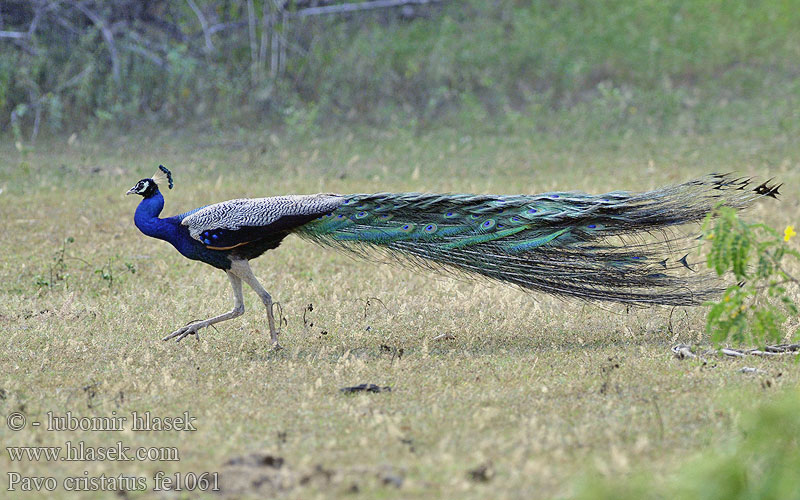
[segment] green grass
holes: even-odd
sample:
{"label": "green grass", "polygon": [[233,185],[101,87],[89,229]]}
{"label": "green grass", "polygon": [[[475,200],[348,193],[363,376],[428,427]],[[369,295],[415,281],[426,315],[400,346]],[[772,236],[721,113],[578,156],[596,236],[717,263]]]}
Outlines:
{"label": "green grass", "polygon": [[718,446],[703,452],[679,468],[678,473],[667,482],[643,473],[637,474],[625,481],[614,481],[607,478],[592,477],[585,481],[577,498],[596,499],[720,499],[800,499],[796,472],[800,462],[800,441],[796,438],[800,427],[800,392],[795,389],[764,402],[754,411],[745,412],[732,433]]}
{"label": "green grass", "polygon": [[[47,411],[85,416],[129,415],[132,410],[173,417],[188,411],[198,419],[196,433],[52,432],[29,427],[17,433],[0,424],[1,446],[54,446],[84,440],[89,446],[178,446],[181,462],[11,462],[3,449],[0,459],[3,489],[8,470],[27,476],[137,475],[151,478],[157,470],[190,472],[219,471],[228,496],[299,498],[490,498],[566,497],[580,492],[583,478],[595,473],[614,480],[644,471],[656,480],[665,481],[686,462],[723,442],[744,413],[799,382],[797,364],[787,360],[719,360],[710,364],[672,359],[671,345],[705,341],[703,309],[602,307],[523,293],[517,289],[407,271],[401,268],[356,260],[293,237],[252,264],[256,273],[283,308],[282,351],[270,352],[264,311],[254,293],[246,293],[246,315],[179,344],[160,342],[162,336],[190,320],[229,310],[232,300],[225,274],[180,256],[168,244],[144,237],[133,225],[132,216],[137,200],[122,194],[162,162],[175,173],[175,189],[167,194],[166,215],[233,197],[319,192],[418,191],[512,192],[642,190],[720,170],[779,179],[785,186],[780,204],[768,199],[748,212],[751,217],[780,228],[797,221],[800,147],[790,133],[755,127],[718,132],[656,135],[645,130],[596,137],[533,135],[528,129],[479,134],[442,130],[417,136],[394,130],[358,130],[312,139],[257,133],[191,135],[178,133],[116,138],[108,143],[53,141],[21,154],[10,144],[0,145],[0,331],[0,415],[22,410],[30,421],[44,419]],[[260,452],[285,459],[283,467],[226,465],[229,459]],[[392,393],[344,396],[338,388],[363,383],[392,386]],[[760,368],[761,374],[738,373],[743,366]],[[55,497],[75,498],[58,487]]]}

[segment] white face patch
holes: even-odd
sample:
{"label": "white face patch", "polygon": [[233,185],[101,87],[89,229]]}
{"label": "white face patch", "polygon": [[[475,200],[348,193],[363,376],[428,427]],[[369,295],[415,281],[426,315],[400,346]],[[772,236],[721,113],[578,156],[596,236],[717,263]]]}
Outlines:
{"label": "white face patch", "polygon": [[157,186],[152,179],[142,179],[133,187],[126,194],[137,194],[146,197],[153,194],[157,191]]}
{"label": "white face patch", "polygon": [[148,179],[143,179],[138,182],[136,186],[135,191],[137,194],[142,194],[146,192],[150,187],[152,182]]}

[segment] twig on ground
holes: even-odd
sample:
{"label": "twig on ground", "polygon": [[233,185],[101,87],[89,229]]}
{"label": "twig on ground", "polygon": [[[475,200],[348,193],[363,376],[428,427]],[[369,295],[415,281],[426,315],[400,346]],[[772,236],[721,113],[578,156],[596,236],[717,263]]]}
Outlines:
{"label": "twig on ground", "polygon": [[683,344],[677,344],[671,349],[675,357],[679,359],[694,358],[699,357],[691,351],[691,347],[687,345]]}
{"label": "twig on ground", "polygon": [[748,356],[757,356],[769,358],[774,357],[780,357],[784,355],[800,355],[800,344],[782,344],[766,346],[762,349],[744,349],[722,348],[718,350],[706,350],[699,354],[692,351],[691,346],[684,344],[676,344],[671,349],[674,356],[679,359],[689,359],[696,358],[704,362],[703,355],[717,355],[721,354],[727,357],[736,358],[744,358]]}
{"label": "twig on ground", "polygon": [[722,354],[733,357],[746,357],[746,354],[740,351],[728,348],[723,348],[719,350]]}

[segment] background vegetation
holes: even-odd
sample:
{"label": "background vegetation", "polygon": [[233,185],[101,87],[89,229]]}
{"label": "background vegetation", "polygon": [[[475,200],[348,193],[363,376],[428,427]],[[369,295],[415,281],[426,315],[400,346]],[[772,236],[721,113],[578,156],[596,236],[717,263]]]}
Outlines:
{"label": "background vegetation", "polygon": [[[489,2],[479,0],[449,1],[401,9],[293,19],[275,27],[288,49],[281,73],[271,77],[265,55],[269,48],[271,1],[213,0],[190,2],[145,1],[5,0],[0,3],[0,28],[8,36],[0,39],[0,132],[11,133],[16,122],[22,136],[29,137],[38,113],[41,131],[70,134],[86,128],[127,130],[154,126],[202,128],[236,124],[249,128],[284,127],[303,133],[314,127],[352,122],[422,128],[437,126],[518,125],[524,121],[538,132],[591,132],[601,120],[602,132],[646,128],[669,133],[694,133],[745,125],[795,132],[800,52],[800,12],[792,0],[769,2],[699,0],[694,2],[601,0],[596,2],[528,0]],[[288,2],[288,13],[307,6],[309,2]],[[775,114],[757,113],[768,105]]]}

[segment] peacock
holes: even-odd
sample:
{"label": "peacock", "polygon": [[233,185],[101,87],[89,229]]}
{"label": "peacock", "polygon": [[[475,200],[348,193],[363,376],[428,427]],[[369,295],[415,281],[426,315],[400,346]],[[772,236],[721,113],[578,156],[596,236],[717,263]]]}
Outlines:
{"label": "peacock", "polygon": [[165,204],[158,183],[173,188],[173,176],[161,165],[155,176],[141,180],[126,193],[143,196],[133,216],[136,227],[145,235],[170,242],[185,258],[201,261],[226,272],[234,293],[233,310],[180,328],[163,338],[180,340],[206,327],[244,314],[243,281],[257,293],[266,308],[272,346],[279,348],[272,298],[252,272],[249,261],[276,247],[291,233],[325,246],[343,249],[364,257],[382,252],[402,263],[433,270],[450,270],[511,284],[527,290],[593,301],[607,301],[636,305],[696,306],[722,290],[716,278],[692,268],[687,258],[688,250],[700,242],[676,229],[680,226],[700,221],[718,204],[742,209],[761,197],[777,198],[781,185],[767,181],[757,185],[751,178],[736,178],[729,174],[712,174],[680,184],[640,193],[617,191],[596,195],[575,192],[554,192],[532,195],[492,195],[403,193],[290,195],[225,201],[166,218],[159,218]]}

